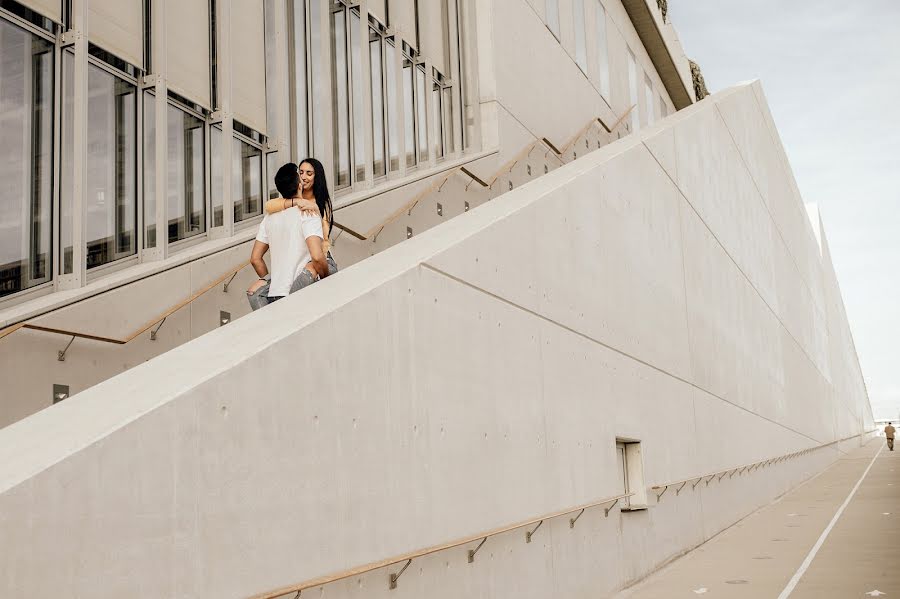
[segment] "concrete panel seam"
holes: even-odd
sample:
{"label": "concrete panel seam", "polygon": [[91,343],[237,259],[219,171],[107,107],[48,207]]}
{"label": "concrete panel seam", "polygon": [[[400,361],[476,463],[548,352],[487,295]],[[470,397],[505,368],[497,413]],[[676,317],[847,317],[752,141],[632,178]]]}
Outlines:
{"label": "concrete panel seam", "polygon": [[656,366],[615,347],[609,345],[599,340],[501,296],[433,266],[426,262],[421,262],[421,267],[443,276],[487,296],[491,297],[509,306],[526,313],[586,340],[608,349],[620,355],[652,369],[671,378],[687,385],[721,401],[786,430],[818,444],[823,442],[786,425],[761,415],[707,390],[694,383]]}

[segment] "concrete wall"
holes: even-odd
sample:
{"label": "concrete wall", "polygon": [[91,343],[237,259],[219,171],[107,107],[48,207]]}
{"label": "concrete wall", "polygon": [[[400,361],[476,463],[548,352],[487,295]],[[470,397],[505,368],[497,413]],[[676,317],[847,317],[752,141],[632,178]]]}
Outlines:
{"label": "concrete wall", "polygon": [[[220,328],[0,432],[0,580],[10,596],[242,597],[619,493],[615,438],[641,439],[646,485],[669,482],[826,443],[871,429],[871,415],[825,258],[803,262],[819,250],[810,227],[791,220],[799,200],[757,83],[725,91],[636,136],[630,136],[261,311]],[[565,518],[549,521],[527,546],[519,531],[491,539],[471,567],[462,548],[415,561],[395,592],[387,591],[387,569],[325,587],[319,597],[602,596],[691,547],[830,464],[838,451],[832,446],[753,474],[672,497],[637,513],[589,511],[572,531]]]}

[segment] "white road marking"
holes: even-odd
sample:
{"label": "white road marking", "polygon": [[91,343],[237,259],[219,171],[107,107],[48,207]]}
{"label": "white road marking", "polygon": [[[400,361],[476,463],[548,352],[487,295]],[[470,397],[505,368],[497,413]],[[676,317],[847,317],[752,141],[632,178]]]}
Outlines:
{"label": "white road marking", "polygon": [[[852,499],[863,481],[874,464],[884,447],[882,446],[875,455],[862,475],[848,495],[844,502],[838,509],[834,516],[817,541],[799,568],[778,597],[778,599],[787,599],[791,594],[808,568],[811,564],[817,553],[822,546],[845,509]],[[876,590],[871,592],[881,592]]]}

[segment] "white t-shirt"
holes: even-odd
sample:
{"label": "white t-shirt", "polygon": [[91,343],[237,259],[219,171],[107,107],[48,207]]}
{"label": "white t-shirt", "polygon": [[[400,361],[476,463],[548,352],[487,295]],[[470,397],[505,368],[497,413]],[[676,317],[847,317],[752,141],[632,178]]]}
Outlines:
{"label": "white t-shirt", "polygon": [[256,240],[269,245],[271,254],[271,278],[268,296],[273,297],[287,296],[294,281],[301,273],[305,266],[311,259],[306,239],[313,236],[323,237],[323,231],[320,217],[303,215],[299,209],[291,208],[278,213],[265,215],[260,224]]}

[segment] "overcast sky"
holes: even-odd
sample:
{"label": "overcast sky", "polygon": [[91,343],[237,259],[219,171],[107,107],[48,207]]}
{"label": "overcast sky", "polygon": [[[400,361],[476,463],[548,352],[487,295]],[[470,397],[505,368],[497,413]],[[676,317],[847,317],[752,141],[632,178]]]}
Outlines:
{"label": "overcast sky", "polygon": [[900,3],[896,0],[669,0],[669,15],[688,54],[700,65],[711,93],[743,80],[760,78],[805,202],[819,205],[875,417],[896,418],[900,415],[900,217]]}

